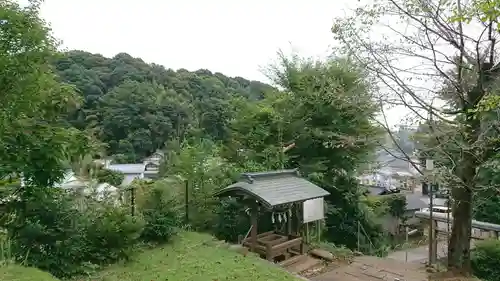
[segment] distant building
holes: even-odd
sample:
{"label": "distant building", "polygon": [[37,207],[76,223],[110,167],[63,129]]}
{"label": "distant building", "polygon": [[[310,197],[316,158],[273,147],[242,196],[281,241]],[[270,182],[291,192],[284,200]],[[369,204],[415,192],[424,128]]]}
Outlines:
{"label": "distant building", "polygon": [[147,178],[152,179],[156,179],[158,176],[160,165],[163,160],[164,156],[164,153],[158,150],[150,156],[145,159],[144,159],[143,163],[145,164],[145,168],[144,177]]}
{"label": "distant building", "polygon": [[136,179],[155,179],[158,177],[159,169],[161,163],[164,157],[164,153],[158,150],[150,156],[144,159],[143,163],[135,163],[117,164],[113,164],[111,160],[95,160],[102,164],[104,168],[114,171],[124,173],[124,179],[120,186],[124,187],[128,186]]}
{"label": "distant building", "polygon": [[144,177],[147,178],[151,179],[155,179],[158,177],[159,169],[159,164],[154,163],[152,162],[148,162],[150,163],[146,163],[145,166]]}
{"label": "distant building", "polygon": [[368,186],[384,188],[388,190],[395,189],[414,191],[419,188],[419,173],[412,163],[418,163],[417,159],[412,159],[411,162],[405,159],[407,157],[400,152],[393,150],[381,150],[377,152],[375,163],[370,168],[361,175],[357,177],[361,184]]}
{"label": "distant building", "polygon": [[157,150],[150,156],[145,159],[144,158],[144,163],[153,163],[159,166],[164,157],[164,153],[162,151],[158,150]]}
{"label": "distant building", "polygon": [[80,194],[86,196],[92,195],[94,192],[95,199],[99,200],[103,200],[106,198],[115,198],[117,203],[119,202],[119,190],[118,188],[107,183],[94,183],[90,181],[81,178],[75,175],[72,171],[68,171],[60,182],[54,185],[54,187],[59,188],[66,190],[75,192]]}
{"label": "distant building", "polygon": [[107,169],[123,173],[124,177],[123,182],[122,180],[121,186],[124,187],[128,186],[136,179],[144,179],[146,166],[146,165],[142,163],[140,164],[112,164],[107,166]]}
{"label": "distant building", "polygon": [[[408,224],[418,224],[420,220],[414,216],[415,212],[428,206],[426,199],[420,192],[420,174],[413,165],[419,162],[415,158],[408,161],[407,157],[400,151],[393,149],[380,149],[376,155],[376,159],[369,169],[357,178],[362,185],[366,187],[368,196],[384,196],[390,194],[399,193],[405,196],[407,204],[405,208],[404,216]],[[386,232],[394,234],[398,233],[400,229],[401,221],[388,213],[382,217],[377,218]]]}

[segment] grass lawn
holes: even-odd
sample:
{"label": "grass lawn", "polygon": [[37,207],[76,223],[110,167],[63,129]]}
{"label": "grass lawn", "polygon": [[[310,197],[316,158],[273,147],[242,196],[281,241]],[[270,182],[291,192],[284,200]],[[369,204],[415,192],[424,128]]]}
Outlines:
{"label": "grass lawn", "polygon": [[184,281],[222,281],[226,280],[251,281],[295,281],[299,280],[281,269],[261,259],[252,255],[245,256],[221,246],[209,235],[190,232],[183,232],[169,245],[145,251],[139,254],[129,263],[112,266],[87,279],[77,279],[83,281]]}
{"label": "grass lawn", "polygon": [[0,281],[56,281],[60,280],[56,278],[47,273],[34,268],[30,268],[24,267],[17,265],[9,265],[7,266],[0,266]]}

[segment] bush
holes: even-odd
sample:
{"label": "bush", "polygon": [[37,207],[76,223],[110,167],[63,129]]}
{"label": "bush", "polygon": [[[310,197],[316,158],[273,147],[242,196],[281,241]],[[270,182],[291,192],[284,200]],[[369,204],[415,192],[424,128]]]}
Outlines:
{"label": "bush", "polygon": [[107,183],[116,187],[120,186],[122,183],[124,179],[124,174],[120,172],[116,171],[109,170],[109,169],[108,169],[103,168],[99,169],[96,176],[99,183]]}
{"label": "bush", "polygon": [[85,231],[85,239],[87,251],[85,261],[95,264],[105,264],[129,258],[132,250],[143,230],[144,222],[141,217],[132,217],[127,209],[115,206],[111,204],[103,204],[100,202],[94,204],[94,208],[89,208],[84,214],[86,217],[82,225],[82,231]]}
{"label": "bush", "polygon": [[175,183],[170,184],[167,179],[163,181],[159,181],[149,186],[149,189],[143,190],[138,203],[139,210],[144,218],[145,224],[141,237],[146,242],[164,243],[169,241],[171,237],[175,235],[182,221],[182,210],[183,206],[181,202],[175,187]]}
{"label": "bush", "polygon": [[473,273],[479,278],[486,281],[500,281],[500,267],[498,266],[500,259],[500,240],[485,240],[477,243],[474,250],[472,252],[471,260],[471,264],[473,269]]}
{"label": "bush", "polygon": [[239,235],[244,235],[248,232],[250,225],[250,220],[249,215],[244,212],[244,206],[233,198],[229,199],[222,200],[217,211],[217,215],[218,214],[216,223],[213,229],[214,235],[219,239],[231,242],[237,242]]}
{"label": "bush", "polygon": [[[109,263],[123,258],[127,258],[142,229],[142,225],[139,219],[131,217],[124,209],[102,202],[96,202],[88,198],[77,198],[58,189],[45,189],[34,192],[22,202],[22,205],[15,208],[17,212],[13,220],[4,225],[8,232],[13,245],[12,250],[14,256],[32,266],[48,271],[58,277],[66,277],[94,270],[96,266]],[[86,204],[86,208],[79,208],[82,199]]]}
{"label": "bush", "polygon": [[[218,239],[227,241],[228,242],[238,242],[238,235],[246,235],[249,230],[251,225],[250,218],[250,214],[246,212],[247,207],[243,204],[234,198],[228,198],[221,201],[216,210],[216,220],[211,230]],[[265,232],[274,229],[272,222],[271,212],[260,212],[258,219],[258,232]]]}

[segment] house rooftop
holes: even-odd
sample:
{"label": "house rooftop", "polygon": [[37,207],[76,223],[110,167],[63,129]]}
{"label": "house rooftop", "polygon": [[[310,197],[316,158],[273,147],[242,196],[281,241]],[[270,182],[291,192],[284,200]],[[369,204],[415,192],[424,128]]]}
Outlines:
{"label": "house rooftop", "polygon": [[142,164],[112,164],[108,166],[108,169],[114,171],[121,172],[124,174],[140,174],[144,173],[146,164],[140,163]]}
{"label": "house rooftop", "polygon": [[419,194],[411,193],[388,193],[384,194],[384,191],[388,191],[389,190],[382,187],[372,186],[367,186],[368,191],[368,195],[373,196],[385,196],[393,194],[400,194],[405,196],[406,198],[406,210],[417,210],[428,207],[428,202],[426,202],[426,197],[423,196]]}
{"label": "house rooftop", "polygon": [[241,180],[229,186],[215,194],[219,197],[237,195],[245,195],[256,199],[269,209],[279,205],[305,201],[311,199],[324,197],[330,194],[327,191],[299,176],[298,171],[294,170],[287,170],[253,173],[245,173],[241,175]]}
{"label": "house rooftop", "polygon": [[[380,150],[377,152],[376,161],[378,163],[380,172],[386,174],[397,174],[401,176],[415,176],[415,173],[411,171],[410,166],[410,161],[407,160],[405,155],[399,151],[392,149],[386,150]],[[412,159],[413,162],[417,160]]]}
{"label": "house rooftop", "polygon": [[406,198],[407,205],[406,206],[406,210],[420,210],[420,209],[428,207],[428,205],[424,200],[424,199],[421,195],[417,194],[405,194]]}

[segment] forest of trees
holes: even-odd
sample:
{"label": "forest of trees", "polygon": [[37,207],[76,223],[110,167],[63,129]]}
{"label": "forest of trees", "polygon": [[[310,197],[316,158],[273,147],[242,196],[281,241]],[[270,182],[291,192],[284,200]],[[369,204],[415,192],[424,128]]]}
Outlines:
{"label": "forest of trees", "polygon": [[142,159],[158,149],[163,149],[167,141],[175,139],[183,139],[193,136],[210,138],[215,141],[226,141],[229,136],[228,124],[234,118],[236,102],[240,100],[252,102],[263,98],[265,93],[270,91],[273,87],[257,81],[249,81],[240,77],[230,78],[220,73],[213,73],[207,70],[200,70],[192,72],[183,69],[176,71],[153,64],[148,64],[138,58],[134,58],[124,52],[112,58],[106,58],[97,54],[92,54],[82,51],[70,51],[58,58],[54,64],[62,81],[74,85],[83,99],[81,107],[67,118],[73,126],[79,129],[92,129],[98,139],[106,144],[105,155],[112,156],[118,161],[131,163]]}

